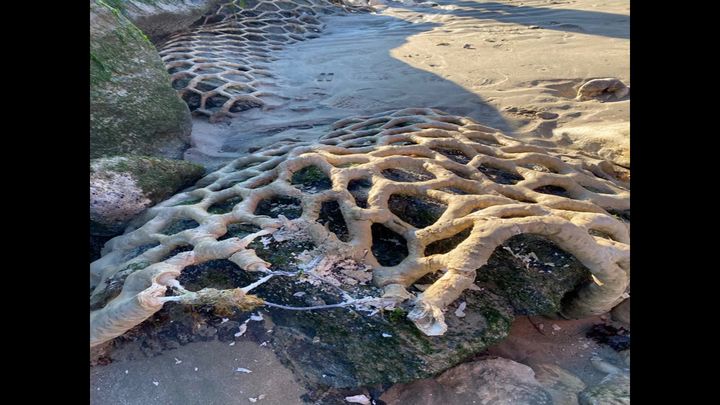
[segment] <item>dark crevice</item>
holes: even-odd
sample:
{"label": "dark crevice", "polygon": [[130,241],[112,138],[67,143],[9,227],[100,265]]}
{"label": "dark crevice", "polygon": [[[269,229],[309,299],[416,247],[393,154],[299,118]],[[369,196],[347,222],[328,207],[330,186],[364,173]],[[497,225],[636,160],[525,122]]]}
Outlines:
{"label": "dark crevice", "polygon": [[473,227],[471,225],[470,227],[448,238],[442,239],[431,243],[425,248],[424,255],[428,256],[436,254],[444,254],[449,252],[462,242],[469,237]]}
{"label": "dark crevice", "polygon": [[352,180],[348,183],[348,190],[354,198],[357,205],[362,208],[368,208],[368,197],[372,184],[371,180],[364,178],[360,178]]}
{"label": "dark crevice", "polygon": [[212,205],[207,209],[208,213],[213,214],[224,214],[232,211],[235,206],[243,201],[242,197],[238,196],[235,196],[222,201],[216,203]]}
{"label": "dark crevice", "polygon": [[559,186],[549,185],[538,187],[534,191],[545,194],[560,196],[562,197],[571,198],[570,194],[569,194],[565,188]]}
{"label": "dark crevice", "polygon": [[291,179],[291,184],[302,191],[310,193],[316,193],[320,191],[327,190],[332,188],[332,181],[321,169],[316,166],[307,166],[294,173]]}
{"label": "dark crevice", "polygon": [[319,217],[317,221],[325,226],[339,238],[342,242],[348,242],[350,238],[349,232],[338,202],[336,201],[327,201],[322,203]]}
{"label": "dark crevice", "polygon": [[408,169],[404,169],[390,168],[382,171],[382,175],[388,179],[399,182],[418,182],[430,180],[435,179],[435,176],[431,173],[423,169],[414,169],[412,170]]}
{"label": "dark crevice", "polygon": [[299,218],[302,214],[302,208],[301,201],[293,197],[275,196],[270,198],[262,200],[257,206],[254,212],[255,215],[266,215],[276,219],[281,214],[290,219],[294,219]]}
{"label": "dark crevice", "polygon": [[393,231],[381,224],[374,223],[371,228],[372,232],[373,244],[371,249],[374,256],[382,266],[394,266],[399,264],[408,256],[407,241],[403,236]]}
{"label": "dark crevice", "polygon": [[439,201],[427,197],[393,194],[388,201],[388,208],[401,219],[406,222],[419,229],[424,228],[433,224],[440,218],[447,208],[447,205]]}
{"label": "dark crevice", "polygon": [[524,179],[523,177],[517,174],[487,165],[482,164],[477,167],[482,173],[495,183],[512,185]]}
{"label": "dark crevice", "polygon": [[160,233],[167,235],[173,235],[183,231],[197,227],[199,224],[198,222],[192,219],[179,219],[171,222],[167,227],[163,229]]}

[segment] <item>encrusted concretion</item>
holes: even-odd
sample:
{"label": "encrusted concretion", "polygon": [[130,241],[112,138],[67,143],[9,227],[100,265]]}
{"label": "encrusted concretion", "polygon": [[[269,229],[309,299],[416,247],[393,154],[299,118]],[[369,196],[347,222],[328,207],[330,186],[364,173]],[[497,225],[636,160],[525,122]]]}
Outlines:
{"label": "encrusted concretion", "polygon": [[261,87],[274,87],[269,83],[263,83],[263,79],[273,77],[267,68],[267,63],[273,61],[272,51],[281,50],[284,45],[316,37],[325,25],[317,18],[322,15],[346,11],[350,12],[367,11],[371,8],[347,5],[341,1],[335,2],[324,0],[235,0],[218,5],[213,11],[197,21],[189,31],[173,35],[157,47],[171,77],[173,86],[195,114],[207,116],[213,120],[227,116],[232,117],[245,110],[260,107],[268,108],[284,97],[261,89]]}
{"label": "encrusted concretion", "polygon": [[[180,194],[148,210],[131,231],[106,243],[103,257],[91,264],[91,286],[97,309],[91,313],[91,346],[114,338],[153,314],[166,301],[192,302],[199,299],[175,280],[185,267],[215,259],[228,259],[247,271],[268,273],[261,281],[274,276],[293,276],[269,270],[272,266],[246,247],[256,238],[283,229],[308,235],[325,254],[343,257],[369,265],[374,285],[385,288],[385,300],[412,300],[414,307],[408,317],[427,335],[441,335],[446,332],[443,310],[473,284],[476,272],[505,240],[519,234],[543,235],[581,261],[593,275],[594,282],[581,288],[563,309],[563,316],[578,317],[606,312],[621,300],[629,282],[629,223],[623,219],[629,212],[629,185],[622,180],[628,175],[612,164],[572,151],[534,147],[465,118],[430,109],[406,109],[339,121],[317,144],[282,145],[240,158],[200,180],[192,190]],[[416,297],[405,289],[428,273],[440,271],[444,275]],[[242,238],[223,238],[231,224],[249,224],[261,229]],[[285,216],[276,210],[266,210],[269,201],[298,205],[303,212]],[[331,205],[341,213],[340,225],[328,223],[321,218]],[[122,293],[106,302],[100,299],[113,286],[122,285]],[[177,223],[191,224],[192,228],[178,231]],[[164,297],[167,286],[180,295]],[[187,250],[173,255],[175,249],[184,246]],[[253,286],[242,288],[247,293]]]}

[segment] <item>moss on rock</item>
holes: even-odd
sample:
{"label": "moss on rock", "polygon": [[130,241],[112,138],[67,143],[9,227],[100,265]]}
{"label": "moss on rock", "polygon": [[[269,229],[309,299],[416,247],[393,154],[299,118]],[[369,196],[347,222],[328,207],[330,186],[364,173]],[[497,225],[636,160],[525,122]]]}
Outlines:
{"label": "moss on rock", "polygon": [[503,246],[498,247],[485,265],[477,271],[476,283],[506,297],[515,309],[517,315],[541,315],[552,316],[561,310],[564,297],[586,283],[591,282],[591,272],[573,256],[562,250],[546,238],[536,235],[523,234],[508,239]]}
{"label": "moss on rock", "polygon": [[90,121],[91,127],[90,134],[91,158],[131,153],[137,154],[179,158],[188,146],[191,127],[191,120],[189,110],[170,85],[170,78],[156,50],[145,35],[118,10],[102,0],[90,1],[91,42],[90,47],[90,92],[91,108]]}
{"label": "moss on rock", "polygon": [[149,207],[169,197],[179,190],[191,185],[205,173],[203,167],[190,162],[143,156],[118,156],[110,158],[91,159],[90,189],[91,235],[110,235],[117,234],[123,230],[128,221]]}

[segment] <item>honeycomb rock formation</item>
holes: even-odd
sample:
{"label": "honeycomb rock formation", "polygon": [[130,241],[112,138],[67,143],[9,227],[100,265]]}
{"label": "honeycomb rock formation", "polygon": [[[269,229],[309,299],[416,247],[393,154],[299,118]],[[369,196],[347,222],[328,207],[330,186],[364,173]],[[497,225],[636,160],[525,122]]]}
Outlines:
{"label": "honeycomb rock formation", "polygon": [[[151,316],[167,301],[212,302],[245,308],[264,304],[260,298],[247,294],[255,285],[225,291],[211,290],[187,291],[175,280],[185,267],[216,259],[228,259],[246,271],[266,273],[256,285],[271,277],[294,277],[293,272],[278,272],[246,246],[258,237],[293,232],[307,236],[318,246],[316,266],[333,267],[321,255],[345,258],[366,265],[375,285],[384,289],[378,302],[411,300],[414,308],[407,317],[428,336],[446,333],[443,310],[473,284],[477,270],[484,265],[497,247],[516,234],[541,234],[575,257],[592,272],[594,282],[580,288],[562,309],[565,316],[576,317],[607,312],[621,300],[629,284],[629,205],[628,173],[620,173],[611,163],[561,149],[545,149],[525,144],[469,119],[430,109],[406,109],[369,116],[341,120],[316,144],[279,145],[236,160],[200,180],[195,187],[153,207],[128,229],[137,228],[106,243],[103,257],[91,264],[91,346],[112,339]],[[441,277],[416,297],[406,289],[426,274],[440,271]],[[260,229],[241,238],[224,236],[234,223]],[[329,203],[335,205],[342,218],[333,224],[318,222]],[[355,303],[369,304],[369,299],[357,297]]]}
{"label": "honeycomb rock formation", "polygon": [[195,23],[191,30],[170,36],[164,43],[158,45],[159,52],[172,78],[172,84],[195,114],[207,116],[214,120],[226,116],[233,116],[240,112],[257,107],[271,107],[272,100],[283,99],[278,95],[259,89],[263,79],[272,77],[266,65],[273,60],[270,52],[281,49],[284,45],[316,37],[324,26],[318,16],[346,11],[353,12],[370,9],[366,7],[350,6],[341,2],[333,3],[323,0],[235,0],[220,5]]}

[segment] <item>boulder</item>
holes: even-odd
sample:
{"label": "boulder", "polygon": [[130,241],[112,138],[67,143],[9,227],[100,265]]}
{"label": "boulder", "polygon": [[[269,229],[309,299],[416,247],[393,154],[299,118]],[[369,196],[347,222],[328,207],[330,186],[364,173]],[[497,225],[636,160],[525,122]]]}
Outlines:
{"label": "boulder", "polygon": [[90,193],[91,234],[101,236],[112,236],[122,232],[128,221],[149,207],[167,198],[179,190],[192,184],[204,174],[204,167],[189,162],[142,156],[115,156],[117,157],[95,159],[91,160]]}
{"label": "boulder", "polygon": [[618,305],[611,311],[612,320],[626,324],[629,328],[630,324],[630,298],[628,298]]}
{"label": "boulder", "polygon": [[535,378],[533,370],[527,366],[504,358],[495,358],[465,363],[445,372],[436,378],[422,380],[407,384],[402,384],[391,387],[380,399],[388,405],[412,404],[419,405],[434,405],[438,404],[449,405],[482,404],[505,405],[530,405],[553,404],[552,397]]}
{"label": "boulder", "polygon": [[586,388],[585,383],[575,375],[568,371],[554,364],[538,364],[532,366],[537,381],[541,384],[552,397],[554,405],[578,405],[578,394]]}
{"label": "boulder", "polygon": [[604,78],[600,79],[592,79],[585,83],[578,89],[577,100],[584,101],[593,99],[597,99],[602,101],[619,100],[623,99],[628,95],[630,90],[628,86],[618,79],[614,78]]}
{"label": "boulder", "polygon": [[495,291],[509,300],[517,315],[537,315],[554,316],[561,310],[564,297],[581,285],[592,282],[590,273],[575,257],[560,249],[546,238],[536,235],[523,234],[508,239],[501,247],[497,248],[485,266],[478,270],[477,275],[478,285]]}
{"label": "boulder", "polygon": [[171,86],[170,78],[156,50],[143,33],[116,9],[101,1],[90,1],[90,158],[130,154],[180,158],[189,145],[192,124],[189,109]]}
{"label": "boulder", "polygon": [[116,0],[112,3],[117,3],[117,8],[133,23],[155,43],[160,41],[170,34],[185,30],[220,2],[220,0]]}
{"label": "boulder", "polygon": [[630,378],[628,373],[611,373],[598,384],[588,388],[581,392],[578,396],[580,405],[630,405]]}

